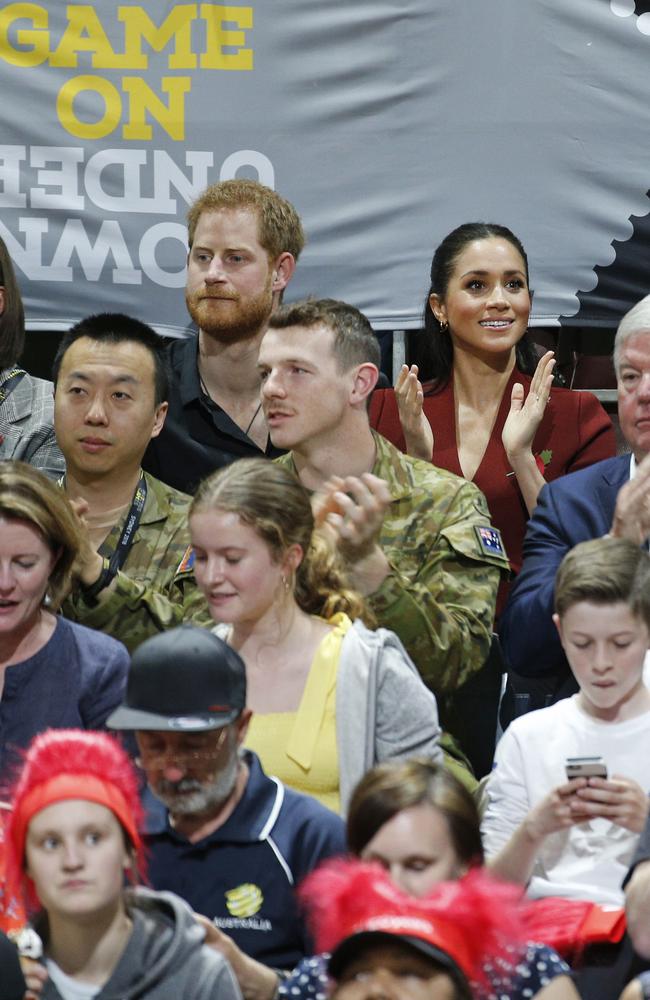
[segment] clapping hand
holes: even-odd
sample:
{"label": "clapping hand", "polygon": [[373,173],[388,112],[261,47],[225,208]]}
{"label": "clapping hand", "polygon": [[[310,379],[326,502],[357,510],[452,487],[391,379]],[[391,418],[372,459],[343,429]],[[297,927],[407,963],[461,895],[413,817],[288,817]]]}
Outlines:
{"label": "clapping hand", "polygon": [[643,544],[650,534],[650,453],[638,464],[635,477],[624,484],[618,492],[611,530],[612,536],[629,538],[637,544]]}
{"label": "clapping hand", "polygon": [[103,561],[91,542],[86,516],[89,508],[87,502],[83,500],[69,500],[70,504],[77,518],[79,529],[81,544],[76,566],[78,575],[84,585],[91,586],[99,577],[103,568]]}
{"label": "clapping hand", "polygon": [[323,493],[316,499],[315,518],[317,526],[326,527],[332,536],[334,543],[346,562],[355,586],[364,594],[372,593],[388,575],[390,567],[378,541],[384,517],[391,501],[391,494],[385,481],[370,473],[365,473],[361,476],[332,477],[325,483]]}
{"label": "clapping hand", "polygon": [[512,389],[510,410],[502,431],[502,441],[509,460],[513,466],[521,455],[530,452],[535,435],[543,417],[549,399],[555,364],[555,358],[552,351],[547,351],[538,362],[528,394],[524,399],[524,386],[520,383],[515,383]]}
{"label": "clapping hand", "polygon": [[426,416],[423,411],[423,389],[419,377],[418,365],[403,365],[398,376],[394,389],[402,428],[406,443],[407,453],[411,456],[431,462],[432,458],[434,439],[432,429]]}

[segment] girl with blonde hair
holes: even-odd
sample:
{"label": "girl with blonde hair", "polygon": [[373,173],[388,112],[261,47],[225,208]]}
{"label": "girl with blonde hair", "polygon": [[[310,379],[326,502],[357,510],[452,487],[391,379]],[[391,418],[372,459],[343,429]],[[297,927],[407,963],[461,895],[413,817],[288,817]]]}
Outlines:
{"label": "girl with blonde hair", "polygon": [[437,705],[397,637],[386,629],[369,629],[362,597],[350,588],[335,552],[315,525],[309,494],[290,470],[262,459],[241,460],[211,475],[199,488],[190,511],[190,530],[196,558],[195,573],[217,626],[216,632],[238,651],[247,665],[248,704],[254,713],[246,744],[260,755],[265,769],[297,789],[314,795],[330,807],[344,812],[353,786],[368,768],[383,760],[420,754],[439,760]]}

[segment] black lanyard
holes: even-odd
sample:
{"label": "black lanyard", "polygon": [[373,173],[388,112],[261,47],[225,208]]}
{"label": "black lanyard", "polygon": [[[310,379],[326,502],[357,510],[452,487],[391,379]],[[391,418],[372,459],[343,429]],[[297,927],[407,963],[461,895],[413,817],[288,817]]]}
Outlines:
{"label": "black lanyard", "polygon": [[130,509],[125,521],[120,538],[109,560],[109,572],[108,583],[121,570],[126,560],[138,528],[147,497],[147,485],[144,473],[141,472],[139,482],[133,497]]}
{"label": "black lanyard", "polygon": [[26,371],[19,368],[13,368],[10,372],[0,387],[0,404],[6,401],[11,393],[26,374]]}
{"label": "black lanyard", "polygon": [[[130,509],[126,517],[118,543],[110,556],[105,559],[105,567],[97,581],[91,587],[83,588],[94,597],[102,590],[107,587],[124,564],[134,540],[146,502],[147,492],[147,485],[145,475],[141,470],[139,481],[131,503]],[[58,480],[58,485],[65,488],[65,475]]]}

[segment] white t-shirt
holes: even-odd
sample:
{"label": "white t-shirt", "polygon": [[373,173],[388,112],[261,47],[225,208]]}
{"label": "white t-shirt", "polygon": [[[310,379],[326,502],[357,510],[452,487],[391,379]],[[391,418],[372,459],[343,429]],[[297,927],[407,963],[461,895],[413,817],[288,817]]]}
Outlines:
{"label": "white t-shirt", "polygon": [[53,960],[46,958],[45,963],[48,973],[53,983],[61,996],[65,1000],[93,1000],[100,992],[102,987],[98,985],[81,982],[72,978],[62,971],[60,968]]}
{"label": "white t-shirt", "polygon": [[[598,721],[580,710],[575,695],[547,708],[527,714],[513,721],[497,746],[494,769],[487,783],[487,805],[482,824],[483,843],[488,858],[495,856],[505,845],[530,810],[554,788],[566,782],[565,761],[568,756],[601,755],[608,766],[608,776],[619,775],[634,779],[647,793],[650,785],[650,711],[621,724]],[[603,818],[595,818],[548,836],[539,853],[528,888],[528,894],[533,897],[554,895],[619,905],[623,903],[622,882],[626,874],[639,836]]]}

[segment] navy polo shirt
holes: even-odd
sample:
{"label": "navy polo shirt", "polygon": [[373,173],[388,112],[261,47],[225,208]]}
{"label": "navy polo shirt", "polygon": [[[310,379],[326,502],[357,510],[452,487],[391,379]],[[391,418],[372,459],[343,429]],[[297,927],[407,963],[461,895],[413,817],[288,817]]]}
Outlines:
{"label": "navy polo shirt", "polygon": [[307,874],[323,860],[346,851],[344,824],[340,817],[311,797],[288,789],[276,778],[265,775],[255,754],[247,750],[243,756],[249,768],[249,778],[242,797],[226,823],[209,836],[193,844],[170,827],[166,809],[148,791],[145,798],[147,817],[145,838],[150,883],[157,890],[169,890],[184,898],[194,910],[212,919],[217,926],[232,937],[245,953],[274,968],[291,969],[313,949],[295,898],[295,888]]}
{"label": "navy polo shirt", "polygon": [[199,380],[197,363],[198,347],[198,334],[171,341],[166,350],[171,370],[168,412],[161,433],[150,441],[142,463],[144,469],[168,485],[186,493],[194,493],[200,481],[214,471],[240,458],[263,457],[273,458],[283,453],[281,449],[274,448],[269,439],[266,452],[262,452],[225,411],[202,391]]}

